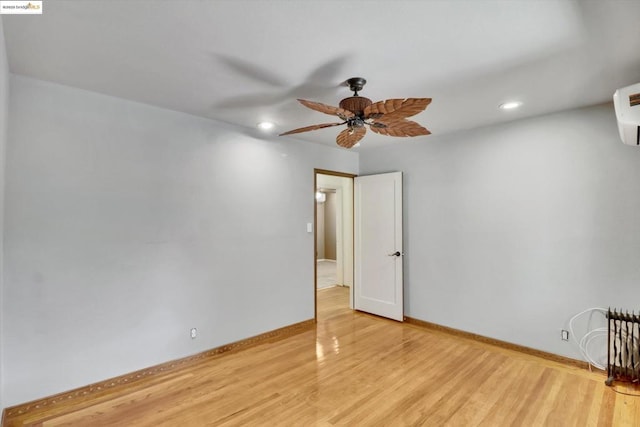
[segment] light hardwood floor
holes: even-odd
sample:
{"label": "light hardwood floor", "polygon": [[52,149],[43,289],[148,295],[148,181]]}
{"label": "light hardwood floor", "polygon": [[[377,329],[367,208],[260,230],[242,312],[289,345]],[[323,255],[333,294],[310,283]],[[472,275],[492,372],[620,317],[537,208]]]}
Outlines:
{"label": "light hardwood floor", "polygon": [[[454,336],[351,311],[347,308],[348,288],[337,287],[319,291],[318,327],[276,342],[268,342],[231,354],[227,354],[98,397],[28,413],[19,419],[5,420],[9,426],[27,425],[50,426],[74,425],[91,426],[248,426],[415,425],[438,426],[640,426],[640,397],[621,394],[604,385],[604,375]],[[617,390],[640,395],[640,390],[617,385]]]}

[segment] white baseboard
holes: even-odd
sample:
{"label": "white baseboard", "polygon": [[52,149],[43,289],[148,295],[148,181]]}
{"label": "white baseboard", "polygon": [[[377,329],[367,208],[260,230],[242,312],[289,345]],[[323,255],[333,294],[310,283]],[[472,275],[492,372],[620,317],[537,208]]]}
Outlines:
{"label": "white baseboard", "polygon": [[318,262],[331,262],[335,263],[337,262],[336,260],[326,259],[317,259]]}

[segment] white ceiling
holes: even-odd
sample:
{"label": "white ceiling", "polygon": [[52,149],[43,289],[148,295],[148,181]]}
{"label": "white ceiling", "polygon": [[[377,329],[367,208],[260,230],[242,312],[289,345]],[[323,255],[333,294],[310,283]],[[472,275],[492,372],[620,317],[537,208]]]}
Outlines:
{"label": "white ceiling", "polygon": [[[211,1],[195,0],[163,1],[117,0],[71,1],[45,1],[42,15],[2,15],[11,72],[254,128],[256,123],[267,119],[276,123],[273,134],[308,125],[334,121],[331,117],[305,108],[294,100],[302,98],[334,105],[352,93],[341,84],[349,77],[362,76],[369,80],[361,94],[375,101],[389,98],[432,97],[432,105],[414,119],[437,134],[609,101],[616,88],[640,82],[640,0],[587,0],[579,1],[529,0],[385,1],[349,0]],[[338,130],[333,128],[284,137],[334,145]],[[405,140],[368,133],[359,150]],[[504,112],[496,107],[507,100],[522,100],[523,106],[517,111]]]}

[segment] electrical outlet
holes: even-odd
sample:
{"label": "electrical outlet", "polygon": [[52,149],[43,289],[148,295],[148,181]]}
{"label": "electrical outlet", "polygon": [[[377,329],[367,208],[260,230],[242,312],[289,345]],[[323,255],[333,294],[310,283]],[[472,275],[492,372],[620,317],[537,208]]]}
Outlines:
{"label": "electrical outlet", "polygon": [[196,328],[192,328],[190,331],[190,335],[192,339],[195,339],[197,335],[197,330]]}
{"label": "electrical outlet", "polygon": [[569,339],[569,331],[567,330],[561,330],[561,339],[564,341],[568,341]]}

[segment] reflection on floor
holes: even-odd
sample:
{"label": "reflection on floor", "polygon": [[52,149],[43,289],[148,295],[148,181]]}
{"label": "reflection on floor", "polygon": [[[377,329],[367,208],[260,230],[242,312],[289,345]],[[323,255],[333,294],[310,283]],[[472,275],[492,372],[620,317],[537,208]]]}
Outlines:
{"label": "reflection on floor", "polygon": [[320,289],[331,287],[337,285],[336,266],[336,262],[331,260],[318,260],[317,263],[317,288]]}
{"label": "reflection on floor", "polygon": [[335,286],[330,288],[320,289],[317,292],[317,318],[319,322],[345,313],[345,309],[349,309],[349,287]]}

